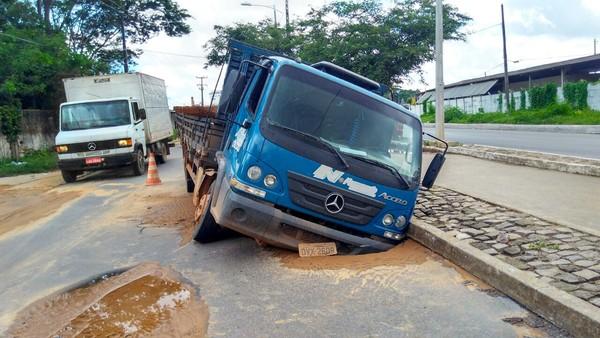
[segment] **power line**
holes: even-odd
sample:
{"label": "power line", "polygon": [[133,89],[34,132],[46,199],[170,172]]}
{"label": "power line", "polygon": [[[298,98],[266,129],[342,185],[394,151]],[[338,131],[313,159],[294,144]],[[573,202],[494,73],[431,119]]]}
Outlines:
{"label": "power line", "polygon": [[22,38],[9,34],[1,32],[0,31],[0,35],[2,35],[24,42],[41,46],[41,44],[34,41],[28,39]]}
{"label": "power line", "polygon": [[480,29],[475,31],[471,31],[466,33],[467,35],[471,35],[487,30],[501,25],[501,23],[497,23],[492,25],[491,25]]}
{"label": "power line", "polygon": [[198,55],[185,54],[169,52],[165,52],[161,51],[146,49],[142,48],[143,51],[146,52],[152,53],[169,55],[176,56],[194,58],[200,58],[205,59],[208,57],[204,56]]}

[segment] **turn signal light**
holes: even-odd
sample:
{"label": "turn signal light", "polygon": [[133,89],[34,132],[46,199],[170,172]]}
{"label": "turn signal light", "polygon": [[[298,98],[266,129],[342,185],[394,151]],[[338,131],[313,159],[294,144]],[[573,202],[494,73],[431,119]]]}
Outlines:
{"label": "turn signal light", "polygon": [[132,139],[130,138],[126,138],[128,139],[121,139],[117,142],[119,147],[128,147],[132,145]]}
{"label": "turn signal light", "polygon": [[68,151],[68,146],[66,145],[59,145],[55,147],[57,153],[64,153]]}

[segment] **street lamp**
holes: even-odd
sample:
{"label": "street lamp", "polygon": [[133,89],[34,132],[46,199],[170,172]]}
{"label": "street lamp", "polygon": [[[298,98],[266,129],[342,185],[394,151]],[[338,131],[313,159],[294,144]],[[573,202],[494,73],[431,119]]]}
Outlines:
{"label": "street lamp", "polygon": [[275,5],[273,4],[272,6],[259,4],[255,4],[248,2],[243,2],[242,1],[241,6],[245,6],[262,7],[268,8],[273,10],[274,18],[274,25],[277,29],[277,10]]}

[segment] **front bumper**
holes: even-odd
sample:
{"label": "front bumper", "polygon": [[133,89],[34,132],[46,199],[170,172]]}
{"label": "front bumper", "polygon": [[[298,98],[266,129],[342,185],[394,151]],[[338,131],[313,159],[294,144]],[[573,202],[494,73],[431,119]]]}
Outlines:
{"label": "front bumper", "polygon": [[67,159],[58,159],[58,165],[59,169],[67,171],[86,171],[107,169],[120,167],[130,165],[135,161],[135,153],[131,152],[133,153],[116,154],[97,156],[103,158],[102,162],[98,164],[90,165],[85,165],[85,158]]}
{"label": "front bumper", "polygon": [[386,250],[392,248],[394,244],[376,240],[371,238],[357,236],[327,227],[286,213],[269,204],[245,196],[232,190],[228,180],[223,178],[217,189],[218,193],[211,206],[211,211],[217,223],[233,230],[268,243],[272,245],[294,250],[298,250],[298,244],[303,242],[294,236],[290,235],[283,230],[284,226],[289,226],[338,241],[367,249]]}

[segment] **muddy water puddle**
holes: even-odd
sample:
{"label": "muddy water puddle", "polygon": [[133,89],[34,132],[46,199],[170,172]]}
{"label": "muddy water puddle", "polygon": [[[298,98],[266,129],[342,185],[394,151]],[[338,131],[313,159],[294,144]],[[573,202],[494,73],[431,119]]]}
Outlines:
{"label": "muddy water puddle", "polygon": [[120,274],[106,275],[91,282],[71,290],[46,297],[33,303],[20,312],[8,332],[10,336],[21,337],[95,337],[99,336],[106,337],[202,337],[206,335],[208,324],[208,309],[193,287],[183,282],[174,271],[164,268],[155,263],[144,263]]}

